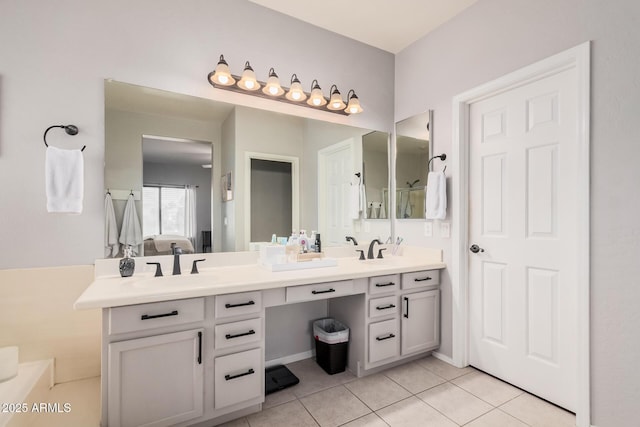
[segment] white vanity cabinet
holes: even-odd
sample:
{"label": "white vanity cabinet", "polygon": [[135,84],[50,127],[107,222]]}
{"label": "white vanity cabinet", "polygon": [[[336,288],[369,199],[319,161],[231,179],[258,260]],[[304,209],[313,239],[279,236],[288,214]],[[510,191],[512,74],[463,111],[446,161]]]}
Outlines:
{"label": "white vanity cabinet", "polygon": [[107,408],[108,420],[103,419],[102,424],[112,427],[129,426],[170,426],[203,416],[204,402],[203,397],[204,375],[203,342],[205,338],[204,319],[204,302],[201,298],[126,306],[105,310],[106,343],[103,347],[103,376],[107,383]]}
{"label": "white vanity cabinet", "polygon": [[431,350],[439,347],[439,330],[440,326],[439,317],[439,311],[440,291],[437,289],[434,290],[404,294],[402,296],[401,339],[401,355],[410,355],[418,352]]}

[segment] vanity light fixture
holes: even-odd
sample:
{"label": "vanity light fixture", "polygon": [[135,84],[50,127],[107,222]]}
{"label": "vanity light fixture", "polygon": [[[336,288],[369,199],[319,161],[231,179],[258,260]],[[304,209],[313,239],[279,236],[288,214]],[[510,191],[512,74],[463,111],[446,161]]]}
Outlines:
{"label": "vanity light fixture", "polygon": [[330,99],[324,96],[317,80],[313,80],[310,93],[305,92],[297,75],[293,74],[291,78],[291,83],[289,88],[281,86],[278,76],[273,68],[270,68],[266,82],[258,81],[256,75],[248,60],[241,76],[233,75],[222,54],[214,70],[208,74],[208,81],[215,88],[227,90],[306,107],[328,112],[345,115],[357,114],[363,111],[358,98],[353,89],[348,92],[347,106],[335,84],[331,86]]}
{"label": "vanity light fixture", "polygon": [[281,96],[286,91],[281,87],[278,76],[275,72],[274,68],[269,69],[269,77],[266,84],[262,90],[266,95],[275,96]]}
{"label": "vanity light fixture", "polygon": [[336,85],[332,85],[330,90],[331,96],[327,108],[334,111],[340,110],[344,110],[346,106]]}
{"label": "vanity light fixture", "polygon": [[291,86],[289,90],[286,95],[286,98],[292,101],[296,102],[300,102],[304,101],[307,97],[298,78],[296,74],[293,74],[291,80]]}
{"label": "vanity light fixture", "polygon": [[254,71],[249,62],[250,61],[246,61],[244,69],[240,81],[236,84],[241,88],[246,90],[253,91],[257,90],[262,86],[258,82]]}
{"label": "vanity light fixture", "polygon": [[318,83],[317,80],[314,79],[312,83],[312,89],[309,98],[307,102],[310,106],[315,107],[323,106],[327,104],[327,100],[326,100]]}

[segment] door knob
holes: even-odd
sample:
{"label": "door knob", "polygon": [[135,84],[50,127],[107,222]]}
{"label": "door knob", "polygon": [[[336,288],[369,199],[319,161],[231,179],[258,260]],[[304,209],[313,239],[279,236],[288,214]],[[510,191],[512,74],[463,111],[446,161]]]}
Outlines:
{"label": "door knob", "polygon": [[470,247],[470,251],[473,253],[484,252],[484,249],[479,247],[478,245],[474,244]]}

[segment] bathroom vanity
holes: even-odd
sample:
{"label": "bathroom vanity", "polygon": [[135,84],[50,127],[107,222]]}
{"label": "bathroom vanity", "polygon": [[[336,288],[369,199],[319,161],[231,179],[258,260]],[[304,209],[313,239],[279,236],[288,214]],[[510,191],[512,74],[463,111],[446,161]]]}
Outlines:
{"label": "bathroom vanity", "polygon": [[[117,276],[117,260],[97,260],[96,279],[74,304],[76,309],[101,308],[103,312],[102,351],[102,425],[113,427],[124,425],[180,426],[219,423],[260,410],[264,395],[265,337],[265,308],[327,299],[327,313],[350,327],[348,369],[360,377],[423,355],[439,346],[439,296],[440,270],[444,268],[439,250],[403,247],[401,256],[361,261],[352,256],[353,249],[333,251],[338,266],[290,271],[272,272],[258,265],[255,252],[187,255],[181,258],[183,276],[154,277],[146,262],[160,262],[165,272],[170,273],[171,256],[136,258],[139,272],[129,279]],[[205,258],[198,275],[188,275],[194,258]]]}

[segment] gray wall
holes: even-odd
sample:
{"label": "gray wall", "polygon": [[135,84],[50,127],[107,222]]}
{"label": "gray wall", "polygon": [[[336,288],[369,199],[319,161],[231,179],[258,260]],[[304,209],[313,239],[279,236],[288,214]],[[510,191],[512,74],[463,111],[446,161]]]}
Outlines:
{"label": "gray wall", "polygon": [[292,208],[292,169],[290,163],[253,159],[251,159],[251,242],[270,242],[273,233],[277,236],[287,237],[291,234],[292,226],[292,218],[291,214]]}
{"label": "gray wall", "polygon": [[[90,264],[103,253],[104,82],[105,78],[186,94],[282,111],[300,111],[301,115],[325,117],[365,127],[387,129],[391,127],[393,112],[393,55],[345,38],[243,0],[196,0],[84,1],[44,2],[36,0],[3,0],[0,4],[0,40],[7,41],[0,44],[0,182],[4,183],[0,208],[0,238],[12,246],[0,255],[0,268],[14,268]],[[345,93],[350,87],[357,91],[366,113],[350,118],[342,118],[329,114],[212,89],[206,79],[206,74],[214,68],[221,53],[237,73],[248,59],[263,79],[271,66],[284,78],[296,72],[307,87],[315,77],[326,87],[334,83]],[[50,133],[49,142],[58,147],[79,148],[86,143],[84,211],[81,215],[47,215],[45,205],[43,132],[49,125],[73,122],[81,132],[72,138],[58,129]],[[336,69],[334,64],[350,64]]]}
{"label": "gray wall", "polygon": [[[524,66],[592,39],[591,88],[591,338],[592,424],[602,427],[631,425],[636,422],[640,395],[639,378],[636,367],[640,354],[638,302],[640,298],[638,283],[640,251],[640,194],[637,190],[640,173],[636,163],[640,155],[637,133],[637,119],[640,114],[640,60],[640,2],[632,0],[604,1],[598,0],[480,0],[475,5],[397,55],[395,113],[397,120],[431,109],[435,109],[434,137],[435,153],[451,153],[452,97],[467,90]],[[422,225],[398,223],[396,232],[413,243],[445,248],[445,262],[451,262],[450,239],[439,239],[439,230],[434,230],[434,238],[420,238]],[[442,290],[443,353],[451,355],[451,292],[449,276],[445,274]]]}

